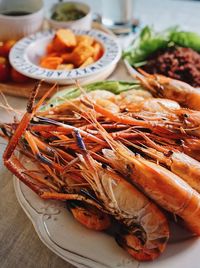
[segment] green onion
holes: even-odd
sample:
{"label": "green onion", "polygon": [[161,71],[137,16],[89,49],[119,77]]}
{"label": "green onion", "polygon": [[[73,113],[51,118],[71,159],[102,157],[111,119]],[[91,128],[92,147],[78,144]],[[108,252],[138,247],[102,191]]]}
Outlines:
{"label": "green onion", "polygon": [[[120,81],[108,80],[109,81],[98,82],[92,83],[81,87],[83,88],[85,92],[88,92],[96,90],[106,90],[111,92],[115,94],[119,94],[122,92],[127,91],[132,89],[136,89],[140,88],[139,83],[136,81],[128,82],[124,81]],[[55,105],[53,106],[59,105],[63,103],[67,100],[74,99],[80,96],[81,95],[81,91],[79,88],[75,88],[71,89],[66,88],[66,89],[60,91],[54,95],[42,109],[42,110],[47,109],[51,106],[49,105]]]}

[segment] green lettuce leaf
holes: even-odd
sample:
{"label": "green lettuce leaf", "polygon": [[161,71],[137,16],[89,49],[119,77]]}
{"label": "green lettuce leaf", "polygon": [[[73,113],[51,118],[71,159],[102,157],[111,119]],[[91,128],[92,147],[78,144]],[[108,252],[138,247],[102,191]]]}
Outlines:
{"label": "green lettuce leaf", "polygon": [[175,44],[182,47],[186,47],[191,48],[196,51],[199,52],[200,52],[200,35],[196,33],[192,32],[180,31],[175,31],[171,33],[171,41]]}
{"label": "green lettuce leaf", "polygon": [[139,36],[134,42],[128,49],[124,51],[123,56],[131,65],[136,66],[141,66],[145,64],[146,62],[147,57],[151,54],[157,51],[157,50],[167,48],[170,40],[170,36],[172,31],[174,31],[174,27],[159,33],[156,33],[153,29],[148,26],[146,26],[141,32]]}
{"label": "green lettuce leaf", "polygon": [[153,28],[147,26],[143,28],[143,29],[138,37],[134,41],[132,45],[123,52],[123,58],[127,60],[131,65],[135,67],[139,67],[145,65],[147,60],[148,56],[157,51],[172,46],[178,46],[191,48],[196,51],[200,53],[200,35],[196,33],[191,32],[181,31],[177,26],[169,28],[163,31],[159,32],[155,32]]}

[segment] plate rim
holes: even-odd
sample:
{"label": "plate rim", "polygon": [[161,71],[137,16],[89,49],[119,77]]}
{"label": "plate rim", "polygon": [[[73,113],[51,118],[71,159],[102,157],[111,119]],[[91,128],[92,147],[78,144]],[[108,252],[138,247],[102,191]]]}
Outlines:
{"label": "plate rim", "polygon": [[[82,79],[99,73],[112,65],[115,65],[121,59],[122,50],[119,43],[117,39],[110,35],[99,30],[94,29],[88,30],[72,30],[76,34],[87,34],[94,37],[97,40],[103,44],[105,52],[103,56],[99,60],[92,64],[81,69],[79,68],[73,69],[68,71],[64,70],[54,70],[43,68],[32,63],[27,58],[26,51],[30,45],[42,38],[47,37],[45,38],[51,37],[55,34],[56,30],[50,29],[49,30],[41,31],[23,38],[18,41],[11,49],[9,56],[9,60],[12,67],[22,74],[35,79],[44,79],[47,81],[60,81],[78,79]],[[32,70],[30,69],[36,68],[34,73],[28,73],[28,70]],[[38,75],[37,72],[42,72],[45,74]],[[116,51],[112,48],[111,44],[115,46]],[[109,56],[113,59],[110,62]],[[48,77],[48,76],[51,72],[52,75]],[[107,42],[103,41],[107,40]],[[64,73],[64,77],[62,76]]]}
{"label": "plate rim", "polygon": [[[80,255],[80,256],[74,252],[60,246],[52,239],[48,233],[48,227],[44,223],[42,215],[44,215],[36,210],[29,202],[26,198],[21,187],[24,184],[15,176],[13,176],[13,183],[16,196],[18,202],[25,213],[31,222],[34,228],[36,233],[43,244],[53,252],[65,261],[73,265],[78,268],[91,268],[95,267],[104,268],[111,268],[112,266],[103,263],[99,263],[94,260],[87,257],[88,256]],[[137,268],[141,267],[142,268],[148,267],[152,267],[153,262],[147,263],[139,262],[135,260]],[[123,263],[116,267],[124,267]],[[174,265],[170,267],[174,268],[178,266]],[[150,264],[150,266],[146,266],[146,264]],[[191,239],[187,241],[192,241]],[[162,262],[159,264],[162,265]],[[194,238],[195,240],[198,238]]]}
{"label": "plate rim", "polygon": [[[17,199],[18,202],[32,224],[36,233],[43,244],[48,248],[55,254],[70,264],[71,264],[78,268],[93,268],[93,266],[86,265],[82,263],[77,263],[75,260],[76,254],[68,251],[69,250],[63,249],[68,255],[72,255],[73,260],[68,257],[67,257],[58,250],[59,246],[52,242],[52,244],[47,242],[44,238],[44,236],[38,227],[38,222],[37,224],[38,219],[36,218],[38,213],[32,208],[24,197],[20,186],[20,180],[14,176],[13,177],[13,183],[15,192]],[[24,204],[22,203],[26,203],[26,207]],[[84,258],[84,257],[85,256],[81,257]],[[48,239],[48,234],[47,237]]]}
{"label": "plate rim", "polygon": [[[48,248],[55,254],[70,264],[71,264],[78,268],[92,268],[96,267],[101,268],[115,268],[107,264],[91,258],[87,256],[77,254],[69,249],[63,247],[58,244],[52,239],[50,234],[48,230],[48,227],[44,221],[43,213],[38,211],[32,205],[29,200],[26,199],[25,194],[26,189],[23,189],[21,186],[25,184],[18,179],[14,174],[12,178],[15,193],[19,204],[25,213],[32,224],[34,228],[36,233],[43,244]],[[132,267],[134,268],[139,268],[139,261],[132,259],[131,262],[128,259],[128,263],[130,262],[132,265],[132,260],[137,266]],[[123,267],[123,261],[127,260],[122,258],[122,262],[116,266],[118,267]],[[61,201],[53,200],[57,203]],[[46,213],[47,217],[50,214]],[[40,198],[37,194],[37,198]],[[57,208],[57,204],[55,205]]]}

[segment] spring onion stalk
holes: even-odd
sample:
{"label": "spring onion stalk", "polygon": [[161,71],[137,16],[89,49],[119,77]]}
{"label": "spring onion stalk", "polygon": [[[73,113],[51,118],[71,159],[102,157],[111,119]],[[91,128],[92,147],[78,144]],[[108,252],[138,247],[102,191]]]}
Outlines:
{"label": "spring onion stalk", "polygon": [[[137,81],[128,82],[124,81],[120,81],[108,80],[109,81],[105,81],[97,82],[82,86],[82,87],[85,92],[90,92],[96,90],[106,90],[111,92],[115,94],[119,94],[122,92],[127,91],[132,89],[136,89],[140,88],[140,87]],[[74,88],[70,89],[66,88],[66,89],[60,91],[53,96],[48,102],[48,104],[43,107],[43,109],[47,109],[50,105],[55,105],[53,106],[59,105],[67,100],[74,99],[80,96],[82,91],[78,88]]]}

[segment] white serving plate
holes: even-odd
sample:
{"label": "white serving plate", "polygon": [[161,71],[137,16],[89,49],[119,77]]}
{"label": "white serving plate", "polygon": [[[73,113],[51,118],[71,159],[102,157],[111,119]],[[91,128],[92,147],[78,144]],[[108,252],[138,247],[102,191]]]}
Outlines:
{"label": "white serving plate", "polygon": [[40,80],[44,80],[49,83],[68,84],[73,84],[77,79],[81,83],[88,83],[97,80],[106,79],[112,72],[115,68],[117,63],[121,56],[121,50],[120,46],[118,42],[114,37],[100,31],[94,29],[89,31],[81,30],[73,30],[76,35],[81,35],[86,34],[92,37],[102,44],[104,50],[104,54],[99,60],[92,64],[84,68],[79,68],[68,71],[64,70],[52,70],[43,68],[38,65],[40,57],[44,55],[47,44],[52,40],[55,34],[55,30],[50,30],[42,32],[37,33],[22,39],[15,44],[11,50],[9,57],[10,62],[13,67],[19,72],[26,76],[36,79]]}
{"label": "white serving plate", "polygon": [[163,254],[159,258],[152,262],[140,263],[132,258],[122,249],[118,246],[112,237],[104,233],[92,231],[87,229],[74,220],[70,213],[66,210],[64,202],[54,201],[45,201],[41,199],[31,190],[20,181],[14,177],[14,184],[17,197],[20,204],[33,224],[38,235],[44,244],[60,257],[79,268],[163,268],[199,268],[199,261],[200,239],[196,238],[192,238],[191,234],[179,227],[175,226],[171,226],[172,238]]}

